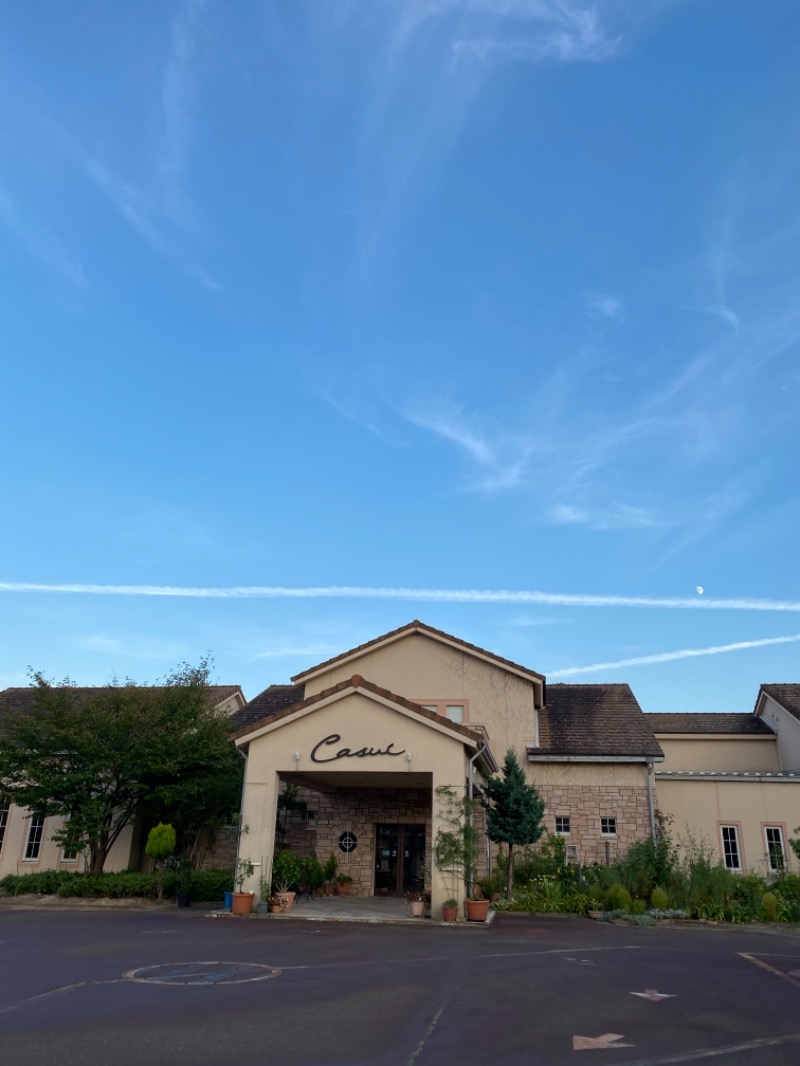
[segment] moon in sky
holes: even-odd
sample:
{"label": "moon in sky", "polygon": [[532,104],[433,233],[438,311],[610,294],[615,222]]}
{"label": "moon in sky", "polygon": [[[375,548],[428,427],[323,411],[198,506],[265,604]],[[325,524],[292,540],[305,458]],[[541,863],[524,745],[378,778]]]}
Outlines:
{"label": "moon in sky", "polygon": [[696,591],[698,595],[703,595],[704,591],[704,590],[703,586],[698,585],[697,587],[696,585]]}

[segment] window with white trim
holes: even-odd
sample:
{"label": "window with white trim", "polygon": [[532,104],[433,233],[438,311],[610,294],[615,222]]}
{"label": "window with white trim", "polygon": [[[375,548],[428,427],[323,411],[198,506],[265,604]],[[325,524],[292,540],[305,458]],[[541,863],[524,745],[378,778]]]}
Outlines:
{"label": "window with white trim", "polygon": [[720,830],[724,865],[729,869],[737,871],[742,870],[737,826],[733,825],[721,825]]}
{"label": "window with white trim", "polygon": [[570,816],[556,816],[555,821],[555,833],[561,835],[570,835]]}
{"label": "window with white trim", "polygon": [[2,851],[3,843],[8,819],[9,809],[9,800],[0,794],[0,854]]}
{"label": "window with white trim", "polygon": [[782,828],[778,826],[764,826],[769,872],[776,873],[785,871],[786,867],[786,858],[784,845]]}
{"label": "window with white trim", "polygon": [[601,834],[604,836],[617,836],[617,821],[616,817],[601,817],[600,821],[601,829]]}
{"label": "window with white trim", "polygon": [[45,822],[45,817],[37,812],[31,815],[28,835],[25,847],[24,856],[24,861],[38,861],[39,857]]}

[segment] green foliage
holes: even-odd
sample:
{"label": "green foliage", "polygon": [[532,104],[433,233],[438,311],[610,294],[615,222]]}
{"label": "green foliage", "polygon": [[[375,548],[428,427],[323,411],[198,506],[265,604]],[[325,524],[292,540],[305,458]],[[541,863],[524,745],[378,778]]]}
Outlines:
{"label": "green foliage", "polygon": [[145,853],[155,860],[162,860],[170,856],[174,853],[176,841],[176,834],[174,828],[169,824],[160,823],[150,830],[145,848]]}
{"label": "green foliage", "polygon": [[610,911],[621,910],[627,912],[631,912],[632,908],[632,898],[628,890],[621,883],[614,883],[605,890],[603,897],[604,911]]}
{"label": "green foliage", "polygon": [[231,746],[227,736],[227,722],[211,708],[208,688],[209,662],[203,659],[198,667],[182,666],[157,686],[138,686],[129,681],[114,683],[90,692],[76,688],[68,679],[56,685],[39,673],[31,674],[35,694],[31,708],[7,714],[0,743],[0,788],[16,803],[47,816],[65,817],[67,826],[52,836],[58,844],[89,853],[91,872],[100,872],[115,841],[147,804],[166,813],[180,808],[188,795],[205,793],[221,762],[231,759]]}
{"label": "green foliage", "polygon": [[300,880],[303,873],[303,860],[289,848],[275,853],[272,865],[272,892],[284,892],[293,890]]}
{"label": "green foliage", "polygon": [[[157,895],[157,874],[128,871],[113,873],[87,874],[63,871],[44,871],[36,874],[9,875],[0,881],[0,893],[12,896],[35,894],[57,895],[62,898],[102,898],[115,899],[144,898],[155,899]],[[230,886],[231,870],[191,871],[185,890],[180,870],[164,872],[164,895],[172,899],[179,890],[184,891],[195,901],[220,901]]]}
{"label": "green foliage", "polygon": [[677,849],[672,842],[668,829],[668,819],[658,811],[656,815],[657,832],[641,842],[634,843],[617,866],[619,877],[633,895],[642,899],[649,899],[656,885],[670,885],[674,878],[678,865]]}
{"label": "green foliage", "polygon": [[239,857],[236,864],[235,877],[235,883],[239,892],[243,891],[244,882],[248,879],[253,876],[255,868],[253,863],[249,858]]}
{"label": "green foliage", "polygon": [[653,908],[659,911],[668,911],[670,902],[668,892],[657,886],[653,888],[651,895],[651,901]]}
{"label": "green foliage", "polygon": [[477,834],[473,822],[473,817],[477,804],[466,796],[461,796],[453,786],[440,786],[435,789],[438,811],[439,825],[433,842],[432,855],[436,867],[450,879],[453,895],[457,896],[463,890],[464,880],[471,880],[477,853]]}
{"label": "green foliage", "polygon": [[508,848],[508,865],[507,894],[510,899],[513,895],[514,847],[530,845],[538,841],[543,831],[544,803],[536,788],[529,784],[513,750],[509,749],[506,754],[502,770],[502,776],[489,778],[486,785],[487,834],[494,843],[505,843]]}
{"label": "green foliage", "polygon": [[336,876],[338,868],[338,863],[335,854],[331,853],[323,865],[322,870],[325,884],[332,884]]}

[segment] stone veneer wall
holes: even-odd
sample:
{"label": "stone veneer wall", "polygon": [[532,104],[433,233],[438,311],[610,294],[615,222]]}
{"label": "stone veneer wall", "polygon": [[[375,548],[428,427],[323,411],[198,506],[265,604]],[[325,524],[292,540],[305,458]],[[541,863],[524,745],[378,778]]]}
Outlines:
{"label": "stone veneer wall", "polygon": [[[315,854],[322,864],[332,852],[337,858],[339,873],[350,875],[353,879],[351,894],[372,896],[375,863],[376,825],[382,824],[426,825],[426,855],[430,856],[431,840],[431,798],[429,790],[401,789],[376,789],[350,788],[331,793],[299,792],[297,797],[307,801],[310,811],[316,812],[312,830],[300,824],[298,816],[287,825],[287,831],[279,846],[289,847],[302,855]],[[359,840],[355,851],[347,854],[339,849],[339,838],[343,832],[352,832]]]}
{"label": "stone veneer wall", "polygon": [[[623,856],[632,843],[647,839],[650,834],[649,805],[647,788],[628,785],[578,786],[563,786],[556,784],[537,785],[545,805],[545,833],[555,833],[555,816],[570,816],[570,833],[564,842],[578,846],[578,859],[581,864],[606,863],[606,844],[608,844],[608,858],[611,863]],[[617,821],[617,835],[613,837],[601,835],[600,817],[615,817]]]}

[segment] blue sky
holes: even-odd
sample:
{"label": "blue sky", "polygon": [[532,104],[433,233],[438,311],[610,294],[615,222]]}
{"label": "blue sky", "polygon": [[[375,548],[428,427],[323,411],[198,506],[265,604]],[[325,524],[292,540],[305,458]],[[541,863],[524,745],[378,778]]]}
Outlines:
{"label": "blue sky", "polygon": [[800,391],[800,78],[797,1],[562,0],[176,0],[123,6],[94,2],[36,5],[10,2],[0,43],[0,278],[3,504],[0,528],[0,685],[25,684],[27,666],[89,685],[127,676],[147,682],[210,651],[218,682],[241,684],[247,695],[416,617],[563,681],[629,681],[645,710],[750,710],[761,682],[800,681],[797,414]]}

